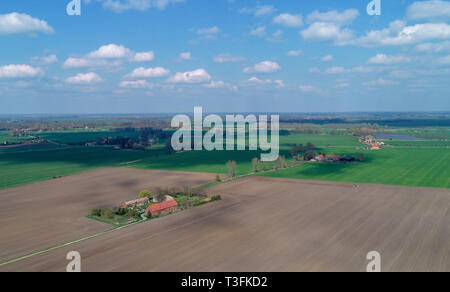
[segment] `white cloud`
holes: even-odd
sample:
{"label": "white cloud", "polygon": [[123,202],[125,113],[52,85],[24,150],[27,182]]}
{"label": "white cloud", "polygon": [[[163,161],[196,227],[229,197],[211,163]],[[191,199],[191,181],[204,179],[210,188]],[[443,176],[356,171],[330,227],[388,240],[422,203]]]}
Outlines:
{"label": "white cloud", "polygon": [[346,73],[347,71],[344,67],[334,66],[336,67],[332,67],[325,70],[325,74],[331,74],[329,75],[338,74]]}
{"label": "white cloud", "polygon": [[421,52],[433,52],[438,53],[443,52],[450,51],[450,41],[444,41],[446,42],[438,43],[426,43],[418,44],[415,49]]}
{"label": "white cloud", "polygon": [[385,80],[384,78],[380,77],[379,79],[363,83],[364,86],[372,86],[370,87],[377,86],[383,86],[392,85],[396,84],[396,82],[389,80]]}
{"label": "white cloud", "polygon": [[138,80],[134,81],[122,81],[119,85],[120,87],[125,88],[136,88],[134,89],[141,88],[151,88],[151,84],[149,83],[145,80]]}
{"label": "white cloud", "polygon": [[271,79],[262,80],[256,77],[250,77],[247,82],[251,85],[275,85],[276,88],[284,88],[285,86],[284,81],[280,80],[269,80]]}
{"label": "white cloud", "polygon": [[219,81],[215,82],[216,81],[211,81],[211,83],[205,84],[202,86],[209,88],[221,88],[225,87],[225,83],[223,81]]}
{"label": "white cloud", "polygon": [[103,7],[118,13],[129,10],[134,10],[143,11],[147,10],[151,8],[156,8],[162,10],[166,8],[170,4],[184,2],[184,0],[99,0],[103,3]]}
{"label": "white cloud", "polygon": [[446,23],[432,23],[418,24],[410,26],[406,26],[406,22],[397,20],[391,23],[387,29],[371,31],[364,36],[356,40],[348,43],[365,46],[397,46],[415,44],[432,40],[441,40],[450,39],[450,25]]}
{"label": "white cloud", "polygon": [[283,25],[289,27],[299,27],[303,25],[303,20],[301,15],[295,15],[287,13],[284,13],[277,16],[273,19],[273,23]]}
{"label": "white cloud", "polygon": [[368,63],[373,64],[385,64],[383,65],[397,64],[410,62],[411,60],[410,58],[403,56],[390,56],[383,54],[377,54],[377,55],[373,57],[368,60]]}
{"label": "white cloud", "polygon": [[149,62],[154,60],[154,52],[152,51],[148,51],[150,52],[140,52],[135,54],[130,60],[132,62]]}
{"label": "white cloud", "polygon": [[273,14],[276,10],[273,6],[269,5],[266,5],[262,6],[258,6],[255,11],[254,14],[255,16],[260,17],[258,16],[263,16]]}
{"label": "white cloud", "polygon": [[340,83],[335,86],[335,88],[341,89],[342,88],[346,88],[350,87],[350,84],[345,82],[344,83]]}
{"label": "white cloud", "polygon": [[450,19],[450,2],[447,1],[431,0],[429,1],[415,2],[408,7],[407,12],[407,17],[412,20],[425,19]]}
{"label": "white cloud", "polygon": [[315,22],[306,29],[300,32],[302,36],[305,40],[316,41],[332,41],[339,45],[339,44],[343,44],[349,40],[353,39],[353,32],[348,29],[341,29],[338,25],[330,23],[322,22]]}
{"label": "white cloud", "polygon": [[252,14],[256,17],[266,16],[274,13],[276,10],[273,6],[269,5],[260,5],[254,8],[243,8],[239,9],[239,13],[248,14]]}
{"label": "white cloud", "polygon": [[147,68],[141,67],[134,70],[129,74],[126,77],[133,79],[146,78],[158,78],[163,77],[169,75],[170,71],[169,70],[162,67],[151,68]]}
{"label": "white cloud", "polygon": [[309,93],[315,93],[319,94],[323,92],[322,91],[320,88],[317,88],[311,85],[300,85],[299,88],[302,92]]}
{"label": "white cloud", "polygon": [[328,56],[324,56],[321,60],[323,62],[332,62],[334,59],[335,58],[331,55],[326,55]]}
{"label": "white cloud", "polygon": [[260,63],[259,63],[252,67],[248,67],[244,69],[244,73],[250,74],[253,73],[274,73],[280,71],[281,69],[280,65],[278,63],[270,61],[264,61]]}
{"label": "white cloud", "polygon": [[116,67],[121,65],[125,62],[146,62],[154,60],[154,51],[142,52],[134,52],[122,45],[110,44],[101,46],[98,50],[97,50],[90,53],[85,56],[80,58],[70,57],[64,62],[63,67],[68,69],[71,68],[85,68]]}
{"label": "white cloud", "polygon": [[287,56],[289,56],[294,57],[303,55],[304,52],[301,50],[292,50],[288,52],[287,51]]}
{"label": "white cloud", "polygon": [[266,28],[268,27],[264,26],[261,26],[256,28],[252,30],[251,30],[249,34],[255,36],[260,37],[264,37],[266,34]]}
{"label": "white cloud", "polygon": [[49,56],[41,57],[32,57],[31,59],[31,63],[35,65],[48,65],[53,64],[59,61],[56,55],[47,55]]}
{"label": "white cloud", "polygon": [[242,62],[246,60],[244,57],[238,56],[234,56],[229,53],[224,53],[226,54],[219,54],[218,56],[214,57],[213,61],[216,63],[233,63]]}
{"label": "white cloud", "polygon": [[332,23],[339,26],[347,25],[353,23],[359,15],[359,11],[355,9],[348,9],[341,13],[336,10],[329,11],[324,13],[321,13],[317,10],[307,16],[307,23],[321,22]]}
{"label": "white cloud", "polygon": [[195,31],[195,33],[205,39],[210,39],[212,40],[217,39],[218,34],[221,32],[220,28],[216,26],[212,26],[214,27],[206,28],[202,28]]}
{"label": "white cloud", "polygon": [[8,14],[0,14],[0,35],[5,34],[35,33],[37,32],[50,33],[54,33],[54,29],[50,26],[44,21],[36,18],[31,17],[30,15],[13,12]]}
{"label": "white cloud", "polygon": [[210,82],[212,78],[211,77],[204,69],[199,69],[194,71],[181,73],[179,72],[175,75],[169,78],[167,82],[174,83],[186,83],[190,84],[197,83],[203,83]]}
{"label": "white cloud", "polygon": [[28,65],[22,64],[17,65],[13,64],[13,65],[0,66],[0,78],[31,78],[39,76],[43,74],[43,72],[40,68],[36,68]]}
{"label": "white cloud", "polygon": [[188,61],[193,59],[191,52],[184,52],[180,53],[180,54],[178,58],[179,61]]}
{"label": "white cloud", "polygon": [[450,65],[450,55],[448,55],[448,56],[440,58],[439,58],[438,62],[441,64],[446,65]]}
{"label": "white cloud", "polygon": [[89,84],[98,83],[102,81],[102,78],[97,74],[93,72],[89,72],[91,73],[82,74],[82,73],[75,75],[77,76],[70,77],[66,79],[66,82],[70,84]]}

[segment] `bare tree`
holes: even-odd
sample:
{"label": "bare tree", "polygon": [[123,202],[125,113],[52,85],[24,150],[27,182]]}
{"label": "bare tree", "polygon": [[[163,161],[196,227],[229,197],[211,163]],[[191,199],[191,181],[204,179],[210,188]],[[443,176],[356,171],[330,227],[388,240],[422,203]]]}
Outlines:
{"label": "bare tree", "polygon": [[229,176],[233,178],[234,177],[236,176],[236,168],[237,164],[236,161],[229,161],[228,160],[227,165],[229,172]]}
{"label": "bare tree", "polygon": [[259,171],[260,160],[257,158],[253,158],[252,162],[253,168],[253,172],[256,173]]}

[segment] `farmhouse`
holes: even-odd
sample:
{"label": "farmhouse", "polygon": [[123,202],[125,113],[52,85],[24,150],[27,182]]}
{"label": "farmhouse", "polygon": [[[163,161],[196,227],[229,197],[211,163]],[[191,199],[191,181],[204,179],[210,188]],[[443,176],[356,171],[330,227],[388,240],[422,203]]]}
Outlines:
{"label": "farmhouse", "polygon": [[315,158],[315,160],[321,162],[319,161],[324,161],[325,159],[324,155],[320,154],[321,155],[317,155]]}
{"label": "farmhouse", "polygon": [[130,208],[135,207],[142,206],[148,203],[149,203],[150,199],[148,198],[141,198],[143,199],[139,199],[130,201],[123,203],[122,208],[127,209],[125,208]]}
{"label": "farmhouse", "polygon": [[178,205],[176,201],[174,200],[170,200],[158,204],[150,205],[145,211],[145,215],[148,217],[150,215],[153,217],[163,215],[172,212],[176,211],[178,209]]}
{"label": "farmhouse", "polygon": [[338,161],[340,158],[340,156],[338,155],[328,155],[327,158],[328,161]]}

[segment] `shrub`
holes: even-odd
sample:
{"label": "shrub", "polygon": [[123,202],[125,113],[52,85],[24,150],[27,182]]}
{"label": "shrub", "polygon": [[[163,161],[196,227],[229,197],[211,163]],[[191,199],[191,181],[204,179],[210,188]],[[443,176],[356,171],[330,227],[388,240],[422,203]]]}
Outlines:
{"label": "shrub", "polygon": [[221,179],[219,174],[216,175],[216,180],[217,182],[221,182]]}
{"label": "shrub", "polygon": [[123,216],[127,214],[127,210],[123,208],[119,208],[116,213],[116,215]]}
{"label": "shrub", "polygon": [[112,219],[114,218],[114,214],[113,211],[109,210],[110,209],[107,209],[103,210],[101,214],[103,218],[104,217],[108,219]]}
{"label": "shrub", "polygon": [[100,217],[102,213],[101,214],[101,210],[96,208],[92,208],[91,211],[91,215],[94,216]]}
{"label": "shrub", "polygon": [[210,199],[211,202],[221,200],[221,196],[219,195],[214,195],[216,196],[212,196]]}
{"label": "shrub", "polygon": [[149,190],[142,190],[139,195],[139,198],[151,198],[152,194],[153,193]]}

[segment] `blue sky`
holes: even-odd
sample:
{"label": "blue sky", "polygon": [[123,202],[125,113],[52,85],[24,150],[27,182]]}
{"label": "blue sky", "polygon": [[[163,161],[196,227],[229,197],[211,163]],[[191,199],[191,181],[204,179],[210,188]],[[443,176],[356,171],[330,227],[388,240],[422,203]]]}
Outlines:
{"label": "blue sky", "polygon": [[330,112],[375,111],[450,111],[450,1],[395,1],[381,0],[382,16],[368,16],[366,7],[370,0],[265,1],[211,0],[82,0],[82,16],[68,16],[65,9],[70,0],[50,1],[2,0],[0,6],[0,114],[58,113],[124,113],[191,112],[194,106],[202,106],[208,112]]}

